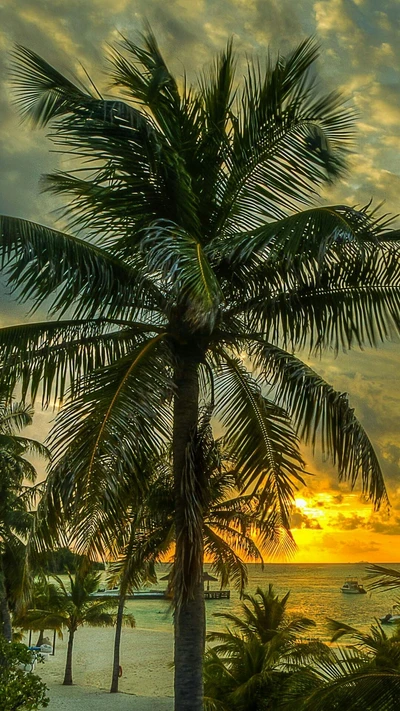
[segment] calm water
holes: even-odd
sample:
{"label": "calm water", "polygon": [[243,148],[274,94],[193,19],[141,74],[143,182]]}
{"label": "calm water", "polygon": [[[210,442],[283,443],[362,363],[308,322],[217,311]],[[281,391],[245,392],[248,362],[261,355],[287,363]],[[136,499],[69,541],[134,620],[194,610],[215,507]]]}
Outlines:
{"label": "calm water", "polygon": [[[342,621],[366,631],[374,619],[389,612],[395,597],[394,592],[376,593],[361,595],[344,595],[339,589],[347,577],[357,577],[361,583],[365,575],[365,565],[361,564],[269,564],[264,566],[264,570],[257,564],[252,564],[248,566],[249,572],[249,583],[247,591],[253,593],[258,586],[265,588],[272,582],[276,592],[282,595],[291,590],[288,608],[289,613],[309,617],[317,623],[316,634],[323,639],[329,639],[329,634],[325,627],[325,618],[330,617]],[[137,627],[158,630],[165,630],[172,627],[172,617],[169,611],[168,603],[162,600],[128,601],[127,608],[135,615]],[[227,611],[237,613],[241,607],[238,593],[231,588],[231,600],[206,601],[207,625],[208,630],[221,628],[221,621],[213,617],[213,613]],[[161,565],[158,571],[160,577],[168,571],[168,566]],[[162,589],[165,583],[159,583],[156,587]],[[212,587],[218,587],[218,583],[211,583]]]}

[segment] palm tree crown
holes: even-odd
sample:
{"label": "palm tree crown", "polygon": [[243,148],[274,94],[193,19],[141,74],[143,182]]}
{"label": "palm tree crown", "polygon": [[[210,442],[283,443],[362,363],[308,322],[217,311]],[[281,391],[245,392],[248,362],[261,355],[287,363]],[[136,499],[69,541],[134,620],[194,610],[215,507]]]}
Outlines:
{"label": "palm tree crown", "polygon": [[245,595],[239,614],[220,613],[215,615],[230,625],[223,631],[208,634],[208,640],[214,644],[208,649],[205,661],[205,691],[207,711],[266,711],[281,708],[288,708],[285,690],[293,674],[315,658],[325,654],[325,647],[321,642],[301,640],[301,635],[316,624],[307,618],[289,618],[287,611],[288,594],[281,598],[276,595],[271,584],[267,591],[258,588],[255,595]]}

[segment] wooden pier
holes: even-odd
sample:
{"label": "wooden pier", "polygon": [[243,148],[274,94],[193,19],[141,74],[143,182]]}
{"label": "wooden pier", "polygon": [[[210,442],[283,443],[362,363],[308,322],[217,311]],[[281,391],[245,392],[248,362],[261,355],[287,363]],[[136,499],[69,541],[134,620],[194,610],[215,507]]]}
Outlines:
{"label": "wooden pier", "polygon": [[204,593],[204,599],[207,600],[211,600],[230,599],[230,590],[205,590]]}

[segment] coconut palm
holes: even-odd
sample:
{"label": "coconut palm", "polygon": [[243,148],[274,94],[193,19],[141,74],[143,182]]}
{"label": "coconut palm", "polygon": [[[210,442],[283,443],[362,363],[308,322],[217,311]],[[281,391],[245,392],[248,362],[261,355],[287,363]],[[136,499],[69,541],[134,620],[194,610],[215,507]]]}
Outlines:
{"label": "coconut palm", "polygon": [[372,626],[369,633],[362,633],[354,627],[330,619],[330,628],[333,633],[332,642],[349,635],[353,643],[344,649],[331,649],[310,668],[301,671],[291,679],[292,684],[290,690],[286,695],[286,701],[294,708],[306,711],[335,711],[341,709],[348,709],[352,711],[395,711],[398,707],[400,684],[400,638],[398,633],[389,638],[379,623]]}
{"label": "coconut palm", "polygon": [[[1,217],[0,244],[11,287],[34,308],[46,304],[53,319],[0,330],[0,353],[4,380],[11,385],[21,379],[23,393],[42,387],[44,405],[70,392],[53,432],[58,457],[67,456],[80,488],[79,497],[88,504],[94,488],[111,487],[109,463],[113,462],[113,481],[129,470],[140,488],[140,457],[152,455],[166,439],[172,442],[175,484],[176,563],[175,568],[175,701],[178,711],[202,709],[202,665],[204,621],[202,521],[208,483],[191,455],[201,402],[212,405],[240,469],[244,491],[263,486],[285,526],[294,483],[301,475],[302,463],[289,419],[306,442],[316,444],[318,432],[325,453],[337,463],[340,480],[361,481],[364,492],[377,504],[386,495],[381,470],[370,443],[344,393],[336,392],[292,352],[304,346],[319,349],[377,343],[399,328],[399,291],[398,233],[370,207],[315,206],[319,187],[341,176],[353,135],[353,117],[337,94],[318,94],[310,70],[319,52],[313,40],[305,40],[289,55],[263,64],[249,59],[242,88],[235,84],[235,57],[230,43],[194,87],[174,79],[150,30],[138,45],[124,38],[111,55],[111,79],[127,100],[104,96],[91,81],[85,86],[72,82],[32,51],[22,47],[16,49],[13,76],[16,98],[23,116],[39,126],[51,126],[53,140],[70,161],[76,159],[76,170],[56,172],[44,179],[48,191],[68,198],[62,215],[68,231],[60,231],[19,218]],[[272,387],[270,400],[261,391],[266,384]]]}
{"label": "coconut palm", "polygon": [[[147,474],[146,478],[147,486],[139,502],[135,497],[135,490],[129,477],[126,483],[128,487],[118,494],[118,521],[113,510],[108,516],[109,495],[105,500],[97,502],[98,528],[93,528],[92,514],[83,509],[78,512],[79,527],[90,528],[95,551],[104,557],[118,553],[118,559],[109,565],[109,587],[119,586],[119,602],[116,626],[111,692],[118,692],[119,654],[123,611],[127,594],[148,582],[156,582],[155,564],[173,552],[171,548],[174,543],[173,466],[169,447],[158,457],[145,463]],[[209,482],[209,501],[204,513],[203,532],[204,549],[213,571],[220,577],[223,587],[233,580],[241,595],[247,582],[247,569],[244,560],[263,561],[263,555],[289,549],[293,544],[292,536],[276,530],[276,519],[265,514],[265,507],[260,511],[258,494],[239,496],[240,477],[231,459],[224,456],[223,442],[213,438],[209,420],[206,414],[199,424],[196,458],[201,457]],[[48,493],[53,494],[57,487],[54,476],[48,482]],[[72,535],[76,534],[76,517],[71,526]],[[173,590],[174,576],[172,571],[169,587]]]}
{"label": "coconut palm", "polygon": [[206,654],[204,671],[206,707],[208,711],[264,711],[282,708],[286,700],[286,689],[291,676],[305,664],[326,653],[325,646],[317,641],[313,642],[302,641],[300,635],[314,626],[314,622],[306,618],[297,618],[289,619],[286,610],[289,593],[282,598],[274,594],[272,585],[265,591],[258,588],[255,595],[245,595],[239,615],[220,613],[215,615],[229,624],[226,630],[209,634],[207,639],[214,644]]}
{"label": "coconut palm", "polygon": [[[69,583],[68,587],[58,575],[51,576],[56,583],[48,583],[43,591],[43,583],[39,586],[37,596],[32,598],[36,605],[27,610],[24,614],[18,617],[17,624],[24,629],[40,630],[45,629],[68,630],[68,641],[65,671],[63,685],[72,685],[72,666],[74,637],[79,627],[85,625],[102,627],[115,625],[115,615],[111,613],[115,611],[116,605],[114,600],[99,598],[93,598],[93,594],[98,590],[101,574],[90,569],[85,561],[77,570],[74,575],[68,573]],[[134,620],[131,615],[125,615],[124,619],[127,624],[134,626]]]}
{"label": "coconut palm", "polygon": [[0,402],[0,590],[1,632],[10,642],[12,637],[11,611],[17,607],[22,601],[26,581],[24,565],[26,540],[32,523],[32,507],[41,487],[33,486],[36,477],[36,471],[32,464],[25,458],[26,454],[34,454],[48,457],[49,452],[42,444],[34,440],[21,436],[19,432],[32,423],[33,410],[30,406],[1,397]]}

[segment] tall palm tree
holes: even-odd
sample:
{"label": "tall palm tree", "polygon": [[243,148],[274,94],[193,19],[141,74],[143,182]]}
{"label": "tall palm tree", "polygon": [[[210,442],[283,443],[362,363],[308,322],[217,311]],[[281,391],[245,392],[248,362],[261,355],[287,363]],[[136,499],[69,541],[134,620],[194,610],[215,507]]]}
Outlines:
{"label": "tall palm tree", "polygon": [[21,604],[26,580],[24,573],[25,545],[32,522],[32,509],[40,488],[33,485],[36,478],[36,471],[32,464],[25,458],[26,454],[34,454],[49,457],[49,451],[38,441],[19,435],[20,431],[32,423],[33,410],[30,406],[1,397],[0,402],[0,617],[1,621],[0,632],[11,642],[12,632],[11,611]]}
{"label": "tall palm tree", "polygon": [[[116,606],[115,600],[99,598],[93,598],[93,593],[97,592],[102,574],[89,569],[87,562],[79,567],[74,575],[68,573],[69,583],[68,587],[59,576],[53,575],[54,583],[47,583],[45,591],[41,583],[37,596],[32,598],[36,605],[27,610],[15,621],[21,628],[38,630],[47,629],[54,629],[61,630],[65,627],[68,631],[68,642],[65,671],[63,685],[73,685],[72,670],[73,648],[75,634],[79,627],[84,625],[95,626],[112,626],[116,623],[114,613]],[[134,621],[131,615],[124,615],[125,623],[134,626]]]}
{"label": "tall palm tree", "polygon": [[[289,55],[263,64],[249,60],[242,88],[236,86],[234,57],[231,42],[194,86],[176,80],[169,70],[150,30],[139,45],[124,38],[111,57],[111,79],[127,98],[105,97],[91,81],[85,86],[71,82],[29,48],[16,49],[13,79],[22,115],[40,127],[50,125],[56,148],[77,161],[75,171],[54,173],[44,178],[48,191],[69,199],[62,213],[68,229],[65,233],[20,218],[1,217],[0,243],[10,285],[34,308],[46,303],[53,320],[0,329],[0,353],[3,377],[10,385],[21,379],[23,394],[43,388],[43,404],[70,393],[53,432],[59,458],[68,454],[70,467],[79,483],[81,500],[109,482],[109,461],[113,462],[113,480],[128,469],[141,485],[138,458],[152,455],[164,439],[172,440],[175,486],[176,565],[175,570],[175,700],[177,711],[202,710],[202,664],[204,627],[202,519],[208,481],[191,456],[201,402],[212,405],[241,470],[243,491],[263,485],[285,526],[294,482],[301,477],[302,465],[291,422],[305,441],[315,445],[318,433],[325,453],[337,463],[340,479],[355,483],[360,477],[363,490],[377,506],[386,492],[375,453],[345,394],[337,392],[292,353],[304,345],[318,349],[376,343],[399,328],[399,289],[398,233],[369,207],[314,206],[320,186],[341,176],[353,135],[353,116],[337,94],[318,94],[310,70],[319,52],[313,40],[305,40]],[[272,399],[265,398],[262,387],[269,385]]]}

